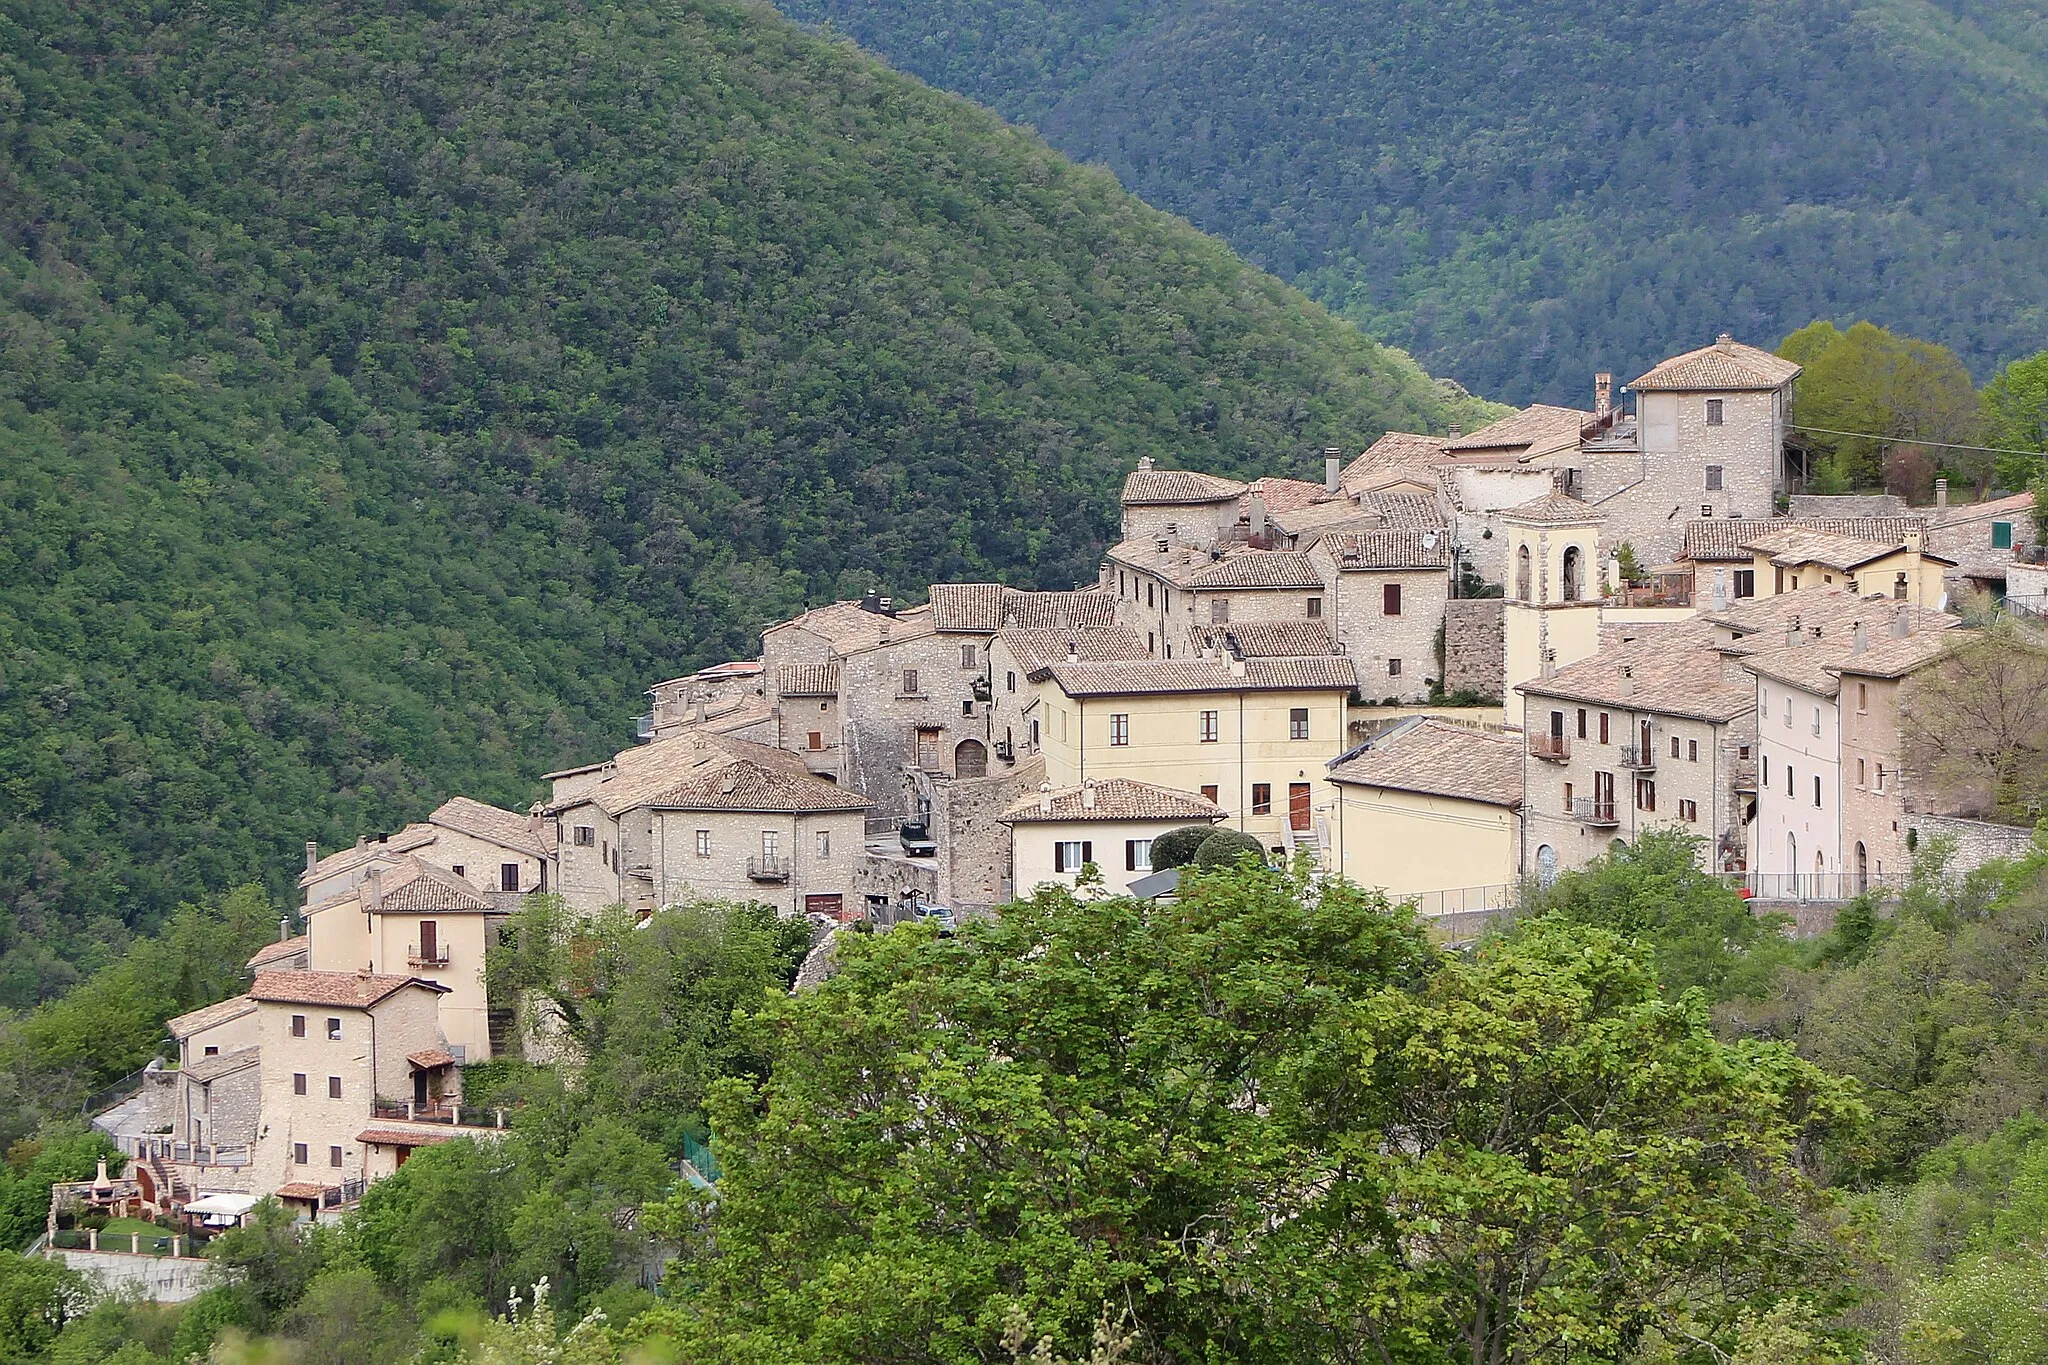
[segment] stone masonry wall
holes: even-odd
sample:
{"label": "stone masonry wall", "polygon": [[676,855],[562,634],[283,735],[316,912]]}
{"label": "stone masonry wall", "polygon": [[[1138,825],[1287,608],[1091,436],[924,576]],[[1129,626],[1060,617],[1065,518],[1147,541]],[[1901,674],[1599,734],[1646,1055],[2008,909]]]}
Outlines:
{"label": "stone masonry wall", "polygon": [[1445,603],[1444,689],[1448,694],[1467,690],[1492,699],[1503,696],[1505,599],[1458,599]]}
{"label": "stone masonry wall", "polygon": [[1954,851],[1945,868],[1947,878],[1957,880],[1991,860],[2022,858],[2034,849],[2033,831],[2027,828],[1995,824],[1988,822],[1924,814],[1908,814],[1905,825],[1913,833],[1916,850],[1924,850],[1932,839],[1953,840]]}

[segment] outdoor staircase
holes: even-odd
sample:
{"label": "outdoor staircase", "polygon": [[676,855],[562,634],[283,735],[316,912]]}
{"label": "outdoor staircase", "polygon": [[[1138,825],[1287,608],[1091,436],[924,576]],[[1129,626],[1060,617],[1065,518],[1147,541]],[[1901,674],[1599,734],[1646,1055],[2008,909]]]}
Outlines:
{"label": "outdoor staircase", "polygon": [[159,1156],[152,1154],[144,1160],[158,1192],[158,1205],[165,1208],[180,1206],[191,1201],[195,1196],[191,1186],[174,1172]]}
{"label": "outdoor staircase", "polygon": [[487,1028],[492,1057],[497,1058],[516,1054],[516,1012],[512,1007],[493,1004],[487,1009]]}

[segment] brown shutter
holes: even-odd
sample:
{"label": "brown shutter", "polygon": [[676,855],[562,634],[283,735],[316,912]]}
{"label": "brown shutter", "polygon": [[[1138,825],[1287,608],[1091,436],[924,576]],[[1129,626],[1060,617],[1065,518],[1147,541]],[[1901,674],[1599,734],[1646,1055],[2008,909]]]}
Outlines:
{"label": "brown shutter", "polygon": [[1092,862],[1093,862],[1092,847],[1092,841],[1083,841],[1081,862],[1083,867]]}

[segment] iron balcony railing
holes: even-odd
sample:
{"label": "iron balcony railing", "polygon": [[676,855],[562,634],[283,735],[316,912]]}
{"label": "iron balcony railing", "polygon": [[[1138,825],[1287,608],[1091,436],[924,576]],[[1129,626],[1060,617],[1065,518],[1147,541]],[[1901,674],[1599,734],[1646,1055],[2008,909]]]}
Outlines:
{"label": "iron balcony railing", "polygon": [[1621,766],[1628,769],[1643,771],[1654,771],[1658,764],[1654,745],[1647,746],[1631,744],[1623,746],[1621,753]]}
{"label": "iron balcony railing", "polygon": [[450,963],[449,950],[445,945],[438,945],[429,951],[424,951],[417,945],[413,945],[408,956],[408,964],[414,968],[446,968]]}
{"label": "iron balcony railing", "polygon": [[1580,797],[1572,799],[1572,816],[1581,823],[1593,826],[1613,826],[1619,824],[1615,802],[1611,799],[1601,799]]}
{"label": "iron balcony railing", "polygon": [[1560,762],[1570,759],[1570,744],[1569,739],[1561,735],[1537,734],[1529,738],[1529,752],[1536,758]]}
{"label": "iron balcony railing", "polygon": [[778,855],[762,855],[748,858],[747,873],[750,880],[767,883],[787,883],[791,874],[789,860]]}

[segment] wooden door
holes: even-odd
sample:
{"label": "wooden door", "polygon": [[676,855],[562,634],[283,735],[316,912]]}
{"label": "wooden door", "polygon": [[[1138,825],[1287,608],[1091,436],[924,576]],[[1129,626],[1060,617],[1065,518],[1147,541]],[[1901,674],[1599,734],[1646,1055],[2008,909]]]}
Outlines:
{"label": "wooden door", "polygon": [[1297,832],[1307,831],[1311,826],[1311,784],[1304,782],[1288,784],[1288,806],[1290,827]]}

